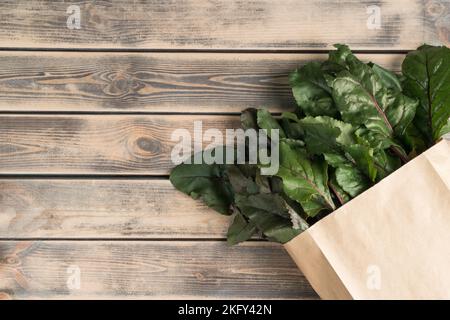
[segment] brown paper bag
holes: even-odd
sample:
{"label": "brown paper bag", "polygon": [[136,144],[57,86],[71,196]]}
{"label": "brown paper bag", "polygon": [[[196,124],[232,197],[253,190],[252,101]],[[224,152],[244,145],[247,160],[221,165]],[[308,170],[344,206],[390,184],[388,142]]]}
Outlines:
{"label": "brown paper bag", "polygon": [[323,299],[450,299],[450,141],[443,140],[371,188],[337,210],[286,244],[285,247],[317,292]]}

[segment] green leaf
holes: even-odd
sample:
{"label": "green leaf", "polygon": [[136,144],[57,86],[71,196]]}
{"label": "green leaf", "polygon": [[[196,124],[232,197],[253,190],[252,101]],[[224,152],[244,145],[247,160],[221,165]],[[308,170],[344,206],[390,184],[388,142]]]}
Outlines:
{"label": "green leaf", "polygon": [[352,163],[372,181],[375,181],[377,174],[377,169],[375,168],[374,159],[373,149],[363,145],[358,144],[354,144],[344,148],[346,152],[350,155],[351,159],[353,159]]}
{"label": "green leaf", "polygon": [[[382,150],[387,149],[393,145],[396,145],[397,143],[389,137],[382,133],[376,131],[372,131],[364,127],[362,127],[355,130],[355,134],[357,138],[358,143],[367,145],[376,150]],[[399,149],[402,147],[398,145]]]}
{"label": "green leaf", "polygon": [[347,45],[340,44],[336,44],[333,46],[337,49],[335,50],[330,51],[329,56],[328,62],[335,65],[336,66],[340,66],[341,68],[336,68],[336,72],[337,70],[341,71],[348,68],[347,63],[347,57],[353,55],[350,49]]}
{"label": "green leaf", "polygon": [[230,227],[228,239],[229,243],[235,243],[254,233],[255,229],[260,231],[267,237],[274,241],[283,243],[288,241],[300,233],[301,229],[292,222],[302,221],[295,211],[291,211],[282,196],[271,189],[271,183],[268,177],[261,176],[258,171],[252,171],[257,166],[229,165],[227,168],[227,174],[234,191],[235,202],[234,206],[238,212],[242,213],[242,217],[236,216]]}
{"label": "green leaf", "polygon": [[395,146],[396,150],[401,153],[402,157],[407,157],[406,153],[401,145],[390,139],[388,139],[383,135],[379,133],[369,130],[365,128],[360,128],[355,131],[356,138],[359,144],[367,146],[373,150],[373,162],[375,167],[377,171],[377,180],[380,180],[388,175],[400,167],[401,163],[399,157],[395,157],[388,154],[386,149],[392,146]]}
{"label": "green leaf", "polygon": [[281,117],[280,124],[285,132],[287,137],[291,139],[301,140],[303,137],[303,130],[299,122],[299,120],[296,114],[289,112],[284,112]]}
{"label": "green leaf", "polygon": [[[328,164],[335,168],[342,168],[337,172],[342,175],[344,172],[347,177],[352,176],[350,193],[355,194],[357,184],[359,193],[372,185],[370,181],[375,181],[377,174],[377,170],[374,163],[373,150],[367,146],[357,144],[354,137],[354,128],[349,124],[327,117],[314,117],[316,118],[307,117],[300,121],[305,132],[305,140],[307,149],[310,153],[319,155],[323,154]],[[343,185],[344,190],[348,187]]]}
{"label": "green leaf", "polygon": [[225,169],[230,184],[232,188],[234,193],[255,194],[259,192],[259,188],[253,179],[253,178],[256,173],[256,165],[227,165]]}
{"label": "green leaf", "polygon": [[183,163],[174,168],[171,173],[170,178],[171,183],[179,190],[195,199],[200,199],[207,205],[222,214],[230,215],[231,213],[230,207],[233,202],[233,192],[230,184],[226,176],[225,171],[226,167],[223,165],[214,164],[210,165],[204,164],[187,164]]}
{"label": "green leaf", "polygon": [[388,70],[378,65],[373,63],[368,64],[377,75],[382,82],[385,87],[394,91],[398,91],[401,92],[402,90],[401,81],[400,83],[399,77],[395,73]]}
{"label": "green leaf", "polygon": [[227,235],[227,243],[230,245],[234,245],[247,240],[251,238],[255,234],[257,230],[255,225],[251,222],[247,221],[247,220],[242,214],[238,212],[234,217],[232,222],[228,230]]}
{"label": "green leaf", "polygon": [[401,165],[401,163],[400,159],[389,154],[384,150],[379,150],[374,153],[374,163],[377,169],[377,181],[379,181],[398,169]]}
{"label": "green leaf", "polygon": [[403,62],[402,67],[402,71],[405,78],[403,83],[404,93],[411,97],[416,98],[420,101],[414,121],[417,128],[422,134],[429,145],[431,145],[440,138],[445,131],[441,130],[447,124],[450,117],[450,49],[446,47],[436,47],[425,45],[417,50],[409,53]]}
{"label": "green leaf", "polygon": [[328,177],[327,174],[327,165],[324,161],[316,160],[313,162],[309,160],[306,153],[303,149],[292,147],[287,142],[282,140],[280,144],[280,167],[277,174],[283,181],[284,191],[290,198],[299,202],[307,215],[313,217],[323,210],[334,210],[335,206],[332,200],[327,184]]}
{"label": "green leaf", "polygon": [[364,191],[368,189],[371,185],[369,180],[359,171],[354,169],[354,167],[348,165],[344,165],[336,168],[335,174],[336,176],[336,180],[339,186],[347,193],[352,197],[355,197]]}
{"label": "green leaf", "polygon": [[372,185],[371,180],[370,174],[372,174],[371,170],[373,170],[372,165],[370,165],[370,168],[363,170],[360,169],[363,165],[358,166],[355,159],[353,159],[349,154],[329,153],[324,154],[325,159],[329,165],[335,168],[335,173],[337,181],[339,185],[344,191],[348,193],[353,197],[357,196],[360,193],[367,189]]}
{"label": "green leaf", "polygon": [[427,149],[427,144],[423,136],[414,123],[411,123],[406,130],[404,136],[403,134],[402,140],[403,144],[409,149],[409,154],[413,157],[421,153]]}
{"label": "green leaf", "polygon": [[327,115],[332,117],[337,115],[337,111],[331,94],[331,90],[326,81],[320,63],[316,62],[311,62],[290,74],[290,82],[293,94],[298,106],[302,109],[305,114],[310,116]]}
{"label": "green leaf", "polygon": [[308,152],[319,155],[320,154],[332,152],[338,152],[341,150],[341,146],[348,145],[355,143],[353,136],[354,129],[352,125],[343,122],[326,116],[320,116],[318,117],[306,117],[299,121],[304,132],[304,138]]}
{"label": "green leaf", "polygon": [[236,204],[239,208],[244,216],[246,217],[267,237],[272,241],[283,243],[287,242],[302,232],[305,229],[295,229],[291,220],[289,211],[286,207],[284,200],[278,195],[270,194],[242,195],[236,195]]}
{"label": "green leaf", "polygon": [[284,130],[282,128],[276,119],[272,117],[272,115],[267,110],[263,109],[258,109],[257,114],[257,122],[258,126],[262,129],[266,129],[267,130],[267,134],[270,138],[271,136],[271,130],[274,129],[278,129],[279,131],[279,137],[282,138],[286,137]]}
{"label": "green leaf", "polygon": [[450,119],[449,119],[446,125],[444,125],[440,131],[439,136],[442,137],[447,134],[450,133]]}
{"label": "green leaf", "polygon": [[336,52],[330,58],[345,67],[332,82],[333,96],[343,120],[357,126],[362,126],[377,134],[377,142],[387,148],[391,148],[404,162],[409,161],[406,153],[395,140],[402,137],[414,116],[417,105],[416,101],[405,96],[398,90],[398,82],[394,75],[379,67],[364,64],[353,55],[346,46],[340,46]]}
{"label": "green leaf", "polygon": [[333,97],[344,121],[352,124],[358,126],[364,125],[367,129],[381,134],[387,138],[393,139],[397,136],[401,136],[412,121],[414,117],[417,105],[416,101],[403,95],[401,92],[396,92],[388,89],[383,83],[375,72],[367,65],[358,60],[355,56],[349,55],[346,60],[348,64],[349,71],[340,72],[332,84],[333,88]]}
{"label": "green leaf", "polygon": [[335,172],[332,172],[331,176],[328,183],[332,192],[338,201],[339,205],[343,205],[351,199],[348,193],[344,191],[337,181]]}

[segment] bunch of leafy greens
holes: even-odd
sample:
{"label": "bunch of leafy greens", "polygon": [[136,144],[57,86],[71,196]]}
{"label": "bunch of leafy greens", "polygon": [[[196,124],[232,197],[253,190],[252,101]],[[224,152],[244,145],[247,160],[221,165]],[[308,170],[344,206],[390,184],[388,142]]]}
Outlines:
{"label": "bunch of leafy greens", "polygon": [[290,83],[298,107],[294,113],[287,112],[276,118],[265,110],[248,109],[242,112],[241,121],[244,129],[278,129],[280,138],[279,149],[279,170],[275,176],[262,176],[258,164],[181,164],[172,171],[170,180],[176,188],[196,199],[200,198],[209,206],[222,214],[234,216],[228,231],[228,243],[234,244],[244,241],[258,233],[272,241],[285,243],[334,210],[370,187],[431,146],[450,130],[450,48],[444,47],[422,46],[407,55],[402,64],[402,74],[398,75],[372,63],[363,63],[344,45],[336,45],[336,50],[330,52],[328,60],[324,62],[311,62],[294,71],[290,76]]}

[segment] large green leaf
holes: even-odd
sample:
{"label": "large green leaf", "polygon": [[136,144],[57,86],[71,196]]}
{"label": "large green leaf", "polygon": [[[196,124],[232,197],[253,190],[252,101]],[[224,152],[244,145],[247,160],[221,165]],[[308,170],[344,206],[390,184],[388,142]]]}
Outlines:
{"label": "large green leaf", "polygon": [[420,102],[414,122],[417,128],[425,138],[430,146],[446,132],[442,129],[449,123],[450,111],[450,49],[446,47],[436,47],[425,45],[417,50],[409,53],[403,62],[402,67],[402,71],[405,78],[403,85],[405,93],[413,98],[417,98]]}
{"label": "large green leaf", "polygon": [[319,159],[313,161],[309,160],[305,150],[292,146],[287,142],[282,140],[280,144],[280,167],[277,174],[283,181],[284,191],[290,198],[299,202],[307,215],[311,217],[317,215],[320,211],[327,210],[334,210],[335,206],[330,195],[328,187],[327,164],[323,161]]}
{"label": "large green leaf", "polygon": [[306,115],[312,116],[325,115],[333,117],[337,115],[337,111],[331,93],[331,89],[328,85],[325,79],[324,74],[321,68],[321,64],[317,62],[311,62],[296,70],[290,75],[290,83],[294,97],[298,105]]}
{"label": "large green leaf", "polygon": [[414,117],[417,104],[415,100],[404,96],[401,92],[390,90],[386,87],[372,68],[358,60],[355,56],[349,55],[346,59],[350,70],[340,72],[332,84],[333,88],[333,97],[344,121],[357,126],[363,125],[370,130],[381,134],[388,138],[392,139],[403,134],[408,126],[412,121]]}
{"label": "large green leaf", "polygon": [[179,190],[195,199],[201,199],[205,204],[219,212],[219,213],[228,215],[232,213],[230,207],[233,202],[233,192],[231,186],[225,173],[227,166],[215,164],[210,165],[204,164],[187,164],[183,163],[174,168],[171,173],[170,178],[171,183]]}
{"label": "large green leaf", "polygon": [[333,92],[334,99],[344,121],[352,124],[356,126],[362,126],[377,134],[377,139],[380,144],[390,148],[405,162],[409,160],[405,151],[399,145],[397,141],[402,138],[414,117],[418,102],[404,95],[398,89],[392,90],[392,84],[387,84],[386,79],[382,80],[374,69],[358,60],[354,55],[350,54],[345,57],[347,65],[347,70],[341,71],[332,82]]}

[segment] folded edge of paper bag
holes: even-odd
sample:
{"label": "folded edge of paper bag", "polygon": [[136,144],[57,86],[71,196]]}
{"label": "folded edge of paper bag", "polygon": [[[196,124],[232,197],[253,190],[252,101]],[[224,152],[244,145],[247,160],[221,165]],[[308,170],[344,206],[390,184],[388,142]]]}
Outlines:
{"label": "folded edge of paper bag", "polygon": [[[450,268],[450,185],[450,141],[444,140],[398,170],[370,189],[337,210],[289,242],[283,245],[320,297],[324,299],[371,299],[375,298],[396,299],[450,298],[450,276],[444,271]],[[381,287],[374,291],[367,287],[367,268],[372,264],[379,266],[383,282]]]}
{"label": "folded edge of paper bag", "polygon": [[285,248],[309,282],[313,288],[319,295],[323,299],[341,299],[350,300],[352,297],[339,277],[310,234],[306,231],[289,242],[284,245]]}

